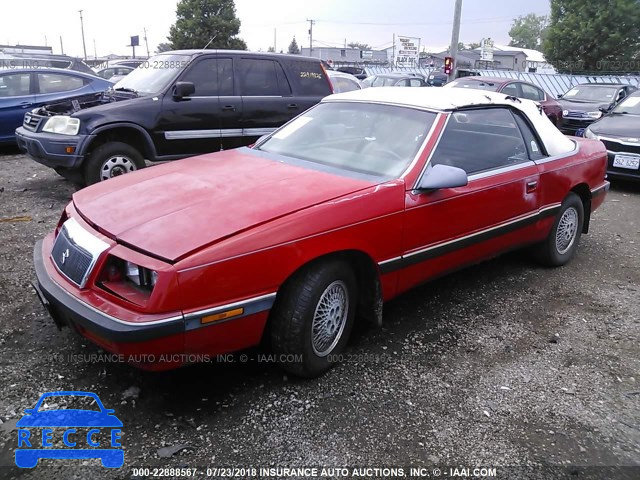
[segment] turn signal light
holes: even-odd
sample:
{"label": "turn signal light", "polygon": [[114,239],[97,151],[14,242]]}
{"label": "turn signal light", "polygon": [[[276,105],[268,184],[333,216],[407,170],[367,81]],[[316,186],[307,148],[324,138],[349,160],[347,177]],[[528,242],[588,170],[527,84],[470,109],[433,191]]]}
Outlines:
{"label": "turn signal light", "polygon": [[232,310],[212,315],[206,316],[201,319],[201,323],[204,324],[226,319],[238,316],[244,314],[244,308],[237,308]]}

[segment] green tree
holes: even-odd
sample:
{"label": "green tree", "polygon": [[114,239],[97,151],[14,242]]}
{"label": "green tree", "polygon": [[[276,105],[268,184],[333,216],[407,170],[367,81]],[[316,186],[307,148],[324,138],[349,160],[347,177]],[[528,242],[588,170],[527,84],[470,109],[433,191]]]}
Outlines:
{"label": "green tree", "polygon": [[467,49],[472,50],[482,47],[480,43],[473,42],[466,45],[466,47]]}
{"label": "green tree", "polygon": [[357,42],[351,42],[346,45],[350,48],[357,48],[361,50],[371,50],[371,46],[368,44]]}
{"label": "green tree", "polygon": [[636,0],[609,0],[605,2],[600,1],[564,0],[551,0],[551,16],[547,34],[543,46],[546,59],[560,71],[639,71],[637,63],[640,46],[640,3]]}
{"label": "green tree", "polygon": [[174,49],[170,42],[163,42],[159,44],[158,45],[156,49],[156,53],[161,53],[173,50]]}
{"label": "green tree", "polygon": [[267,53],[268,52],[275,53],[275,48],[272,46],[268,47]]}
{"label": "green tree", "polygon": [[530,13],[524,16],[520,16],[514,20],[511,28],[508,33],[511,38],[509,45],[511,46],[530,49],[539,49],[542,44],[543,39],[547,25],[547,16],[538,16],[533,13]]}
{"label": "green tree", "polygon": [[[458,42],[457,52],[458,50],[458,52],[464,50],[465,50],[465,46],[463,42]],[[445,52],[448,53],[450,53],[451,47],[449,46]]]}
{"label": "green tree", "polygon": [[180,0],[177,6],[176,14],[177,18],[175,23],[170,29],[169,40],[175,49],[211,48],[247,50],[246,42],[236,37],[240,28],[240,20],[236,17],[234,0]]}
{"label": "green tree", "polygon": [[288,48],[288,53],[291,54],[300,54],[300,49],[294,36]]}

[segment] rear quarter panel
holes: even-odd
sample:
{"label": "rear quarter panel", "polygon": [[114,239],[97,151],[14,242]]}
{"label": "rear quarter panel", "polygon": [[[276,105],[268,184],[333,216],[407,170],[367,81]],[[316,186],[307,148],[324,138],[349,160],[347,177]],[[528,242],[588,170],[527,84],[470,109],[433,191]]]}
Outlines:
{"label": "rear quarter panel", "polygon": [[[592,191],[604,185],[606,181],[607,154],[604,145],[599,141],[580,138],[571,138],[576,144],[576,148],[572,153],[560,156],[551,157],[537,162],[540,173],[540,205],[560,204],[570,191],[580,186],[585,186]],[[600,195],[592,202],[592,210],[598,207],[604,199],[604,195]],[[546,227],[551,228],[555,217],[551,217],[545,221]]]}

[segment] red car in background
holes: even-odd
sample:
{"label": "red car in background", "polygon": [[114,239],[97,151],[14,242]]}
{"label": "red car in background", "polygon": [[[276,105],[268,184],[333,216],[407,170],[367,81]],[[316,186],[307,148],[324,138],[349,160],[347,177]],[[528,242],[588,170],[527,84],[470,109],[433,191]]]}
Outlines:
{"label": "red car in background", "polygon": [[602,204],[609,185],[605,180],[607,153],[601,141],[566,137],[545,118],[535,103],[497,93],[455,89],[372,88],[329,96],[249,149],[245,147],[182,160],[116,177],[76,192],[54,231],[35,245],[34,259],[39,297],[59,326],[67,325],[108,351],[131,357],[140,368],[169,368],[198,360],[200,355],[224,354],[259,344],[265,336],[283,368],[299,376],[318,376],[339,361],[357,316],[380,324],[384,302],[428,280],[519,247],[531,246],[540,262],[553,266],[563,265],[574,256],[582,233],[587,233],[592,212]]}
{"label": "red car in background", "polygon": [[447,88],[467,88],[478,89],[497,92],[516,97],[531,100],[541,104],[545,113],[554,125],[560,127],[562,123],[562,113],[563,109],[561,104],[539,87],[531,83],[518,80],[498,77],[475,76],[471,76],[454,80],[445,85]]}

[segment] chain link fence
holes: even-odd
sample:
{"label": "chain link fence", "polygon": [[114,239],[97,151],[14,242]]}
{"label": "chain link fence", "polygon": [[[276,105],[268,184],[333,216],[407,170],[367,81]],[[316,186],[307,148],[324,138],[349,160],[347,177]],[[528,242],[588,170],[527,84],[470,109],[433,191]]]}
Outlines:
{"label": "chain link fence", "polygon": [[[586,83],[615,83],[630,84],[640,89],[640,75],[634,75],[608,74],[589,75],[555,74],[530,73],[506,70],[482,70],[474,69],[473,71],[478,73],[482,76],[506,78],[510,78],[528,82],[538,86],[550,94],[557,97],[559,94],[563,94],[576,85]],[[373,75],[394,72],[418,73],[428,76],[433,70],[442,71],[439,69],[424,67],[400,68],[393,68],[389,66],[375,65],[365,65],[364,68],[368,75]]]}

